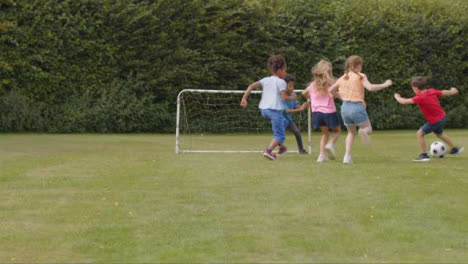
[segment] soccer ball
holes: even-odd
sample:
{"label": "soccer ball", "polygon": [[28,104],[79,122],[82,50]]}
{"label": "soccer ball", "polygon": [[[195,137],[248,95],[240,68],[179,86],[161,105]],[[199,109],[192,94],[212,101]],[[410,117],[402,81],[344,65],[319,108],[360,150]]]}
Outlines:
{"label": "soccer ball", "polygon": [[446,153],[447,148],[446,148],[445,144],[439,141],[433,141],[430,147],[430,155],[434,157],[441,158],[443,158]]}

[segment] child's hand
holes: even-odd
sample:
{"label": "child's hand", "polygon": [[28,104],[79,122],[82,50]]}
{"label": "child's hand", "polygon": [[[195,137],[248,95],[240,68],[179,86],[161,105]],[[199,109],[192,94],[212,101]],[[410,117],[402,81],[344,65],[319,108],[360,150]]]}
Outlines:
{"label": "child's hand", "polygon": [[450,89],[451,93],[455,95],[455,94],[459,94],[457,93],[459,92],[457,88],[453,87]]}
{"label": "child's hand", "polygon": [[399,93],[395,93],[394,96],[395,99],[397,99],[401,97]]}
{"label": "child's hand", "polygon": [[384,84],[387,86],[385,87],[388,87],[392,85],[392,83],[393,85],[392,80],[386,80]]}
{"label": "child's hand", "polygon": [[240,105],[242,108],[246,108],[247,106],[247,100],[243,99],[242,98]]}

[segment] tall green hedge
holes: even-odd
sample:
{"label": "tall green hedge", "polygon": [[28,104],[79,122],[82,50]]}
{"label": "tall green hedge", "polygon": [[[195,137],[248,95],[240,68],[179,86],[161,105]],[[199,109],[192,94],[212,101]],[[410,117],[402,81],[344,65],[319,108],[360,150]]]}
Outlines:
{"label": "tall green hedge", "polygon": [[447,112],[450,127],[467,127],[468,119],[466,90],[468,71],[468,1],[460,0],[282,0],[164,0],[148,1],[126,0],[51,0],[37,1],[1,0],[0,6],[0,132],[29,131],[64,132],[172,132],[174,125],[176,94],[184,88],[223,89],[245,89],[248,84],[268,74],[266,59],[273,54],[282,54],[288,59],[288,71],[297,76],[297,88],[303,88],[310,80],[310,68],[323,57],[333,62],[335,77],[342,75],[345,57],[357,53],[365,59],[364,70],[372,82],[378,83],[390,78],[395,81],[392,88],[376,93],[367,93],[368,109],[373,125],[379,129],[416,127],[424,120],[415,106],[400,106],[393,100],[392,93],[398,92],[405,96],[412,96],[408,80],[414,75],[428,75],[432,86],[442,89],[457,86],[461,92],[459,96],[441,100]]}

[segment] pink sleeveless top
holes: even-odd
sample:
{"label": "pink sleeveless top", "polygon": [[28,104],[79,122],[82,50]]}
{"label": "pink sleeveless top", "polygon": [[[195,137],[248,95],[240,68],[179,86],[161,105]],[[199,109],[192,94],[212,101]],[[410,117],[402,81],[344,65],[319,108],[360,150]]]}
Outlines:
{"label": "pink sleeveless top", "polygon": [[[332,113],[336,112],[336,108],[335,106],[334,99],[328,92],[324,94],[318,92],[316,87],[315,86],[316,82],[315,81],[311,83],[310,84],[306,90],[308,90],[311,101],[311,111],[313,112]],[[329,84],[324,87],[329,88]]]}

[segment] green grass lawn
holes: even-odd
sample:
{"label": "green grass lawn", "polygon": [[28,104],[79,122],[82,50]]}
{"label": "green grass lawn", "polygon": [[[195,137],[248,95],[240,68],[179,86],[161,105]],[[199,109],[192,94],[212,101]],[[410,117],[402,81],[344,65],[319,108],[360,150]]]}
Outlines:
{"label": "green grass lawn", "polygon": [[[342,165],[345,132],[337,144],[339,160],[316,164],[319,135],[313,134],[313,155],[286,154],[274,162],[266,160],[259,153],[245,154],[174,154],[174,135],[70,135],[0,134],[0,262],[45,262],[49,263],[120,262],[128,263],[169,262],[173,263],[190,262],[250,262],[355,262],[467,263],[468,256],[468,153],[422,163],[411,162],[419,153],[414,131],[377,131],[372,135],[373,145],[368,149],[356,141],[352,165]],[[260,136],[204,136],[203,140],[213,139],[222,144],[241,144],[266,146],[271,135]],[[446,134],[459,144],[468,147],[468,130],[447,130]],[[294,136],[288,135],[287,144],[295,146]],[[436,139],[431,135],[427,137],[428,143]]]}

